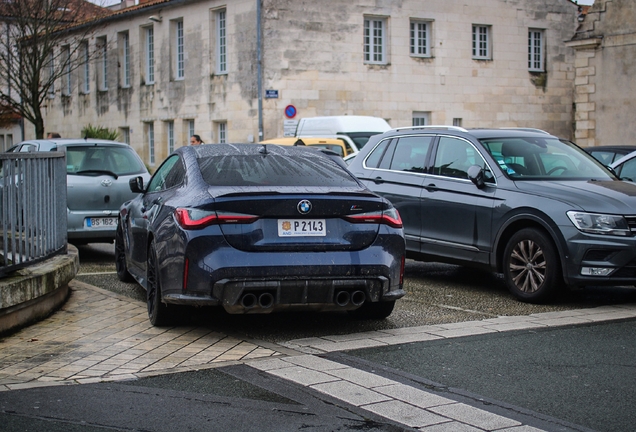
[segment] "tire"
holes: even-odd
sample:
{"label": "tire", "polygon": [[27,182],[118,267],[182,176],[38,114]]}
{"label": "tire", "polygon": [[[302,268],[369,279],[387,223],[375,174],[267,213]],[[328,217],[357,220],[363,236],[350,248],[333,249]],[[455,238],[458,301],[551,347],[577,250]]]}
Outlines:
{"label": "tire", "polygon": [[149,321],[154,326],[160,327],[172,325],[174,320],[174,316],[166,304],[161,301],[161,288],[160,279],[158,274],[156,250],[154,240],[149,248],[147,266],[147,305]]}
{"label": "tire", "polygon": [[393,310],[395,305],[395,301],[386,301],[384,302],[365,302],[360,308],[353,310],[349,311],[349,314],[354,317],[360,319],[369,319],[378,320],[387,318],[391,314]]}
{"label": "tire", "polygon": [[117,276],[120,281],[126,282],[130,282],[134,281],[133,277],[128,271],[126,261],[125,248],[123,236],[123,230],[121,227],[121,219],[116,231],[115,242],[115,260]]}
{"label": "tire", "polygon": [[504,254],[504,278],[509,291],[519,300],[530,303],[542,303],[554,295],[561,282],[560,260],[552,241],[544,232],[534,228],[527,228],[519,231],[512,236],[506,246]]}

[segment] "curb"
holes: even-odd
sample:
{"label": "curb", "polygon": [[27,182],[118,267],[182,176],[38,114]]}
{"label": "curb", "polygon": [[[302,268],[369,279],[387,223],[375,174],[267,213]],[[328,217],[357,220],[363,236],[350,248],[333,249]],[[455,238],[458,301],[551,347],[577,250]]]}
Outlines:
{"label": "curb", "polygon": [[17,330],[27,325],[43,319],[48,316],[65,302],[70,292],[68,284],[75,277],[79,270],[79,258],[78,249],[69,244],[66,254],[58,255],[35,265],[19,270],[8,277],[0,279],[0,337]]}

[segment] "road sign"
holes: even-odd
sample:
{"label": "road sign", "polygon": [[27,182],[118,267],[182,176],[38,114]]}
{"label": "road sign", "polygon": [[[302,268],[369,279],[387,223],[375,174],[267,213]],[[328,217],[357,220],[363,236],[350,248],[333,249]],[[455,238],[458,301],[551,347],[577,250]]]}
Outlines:
{"label": "road sign", "polygon": [[287,105],[285,108],[285,116],[290,119],[295,117],[297,113],[296,107],[293,105]]}
{"label": "road sign", "polygon": [[297,120],[284,120],[284,136],[287,137],[291,137],[295,136],[295,135],[299,121]]}

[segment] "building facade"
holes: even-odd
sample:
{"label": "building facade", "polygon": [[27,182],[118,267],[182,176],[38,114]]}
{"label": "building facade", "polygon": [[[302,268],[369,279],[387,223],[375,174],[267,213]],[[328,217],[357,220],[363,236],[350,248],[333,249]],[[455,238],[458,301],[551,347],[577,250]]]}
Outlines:
{"label": "building facade", "polygon": [[575,50],[575,139],[578,144],[585,146],[633,144],[636,131],[636,125],[633,120],[633,114],[636,109],[636,85],[633,78],[636,74],[636,3],[632,0],[597,0],[588,12],[585,22],[567,45]]}
{"label": "building facade", "polygon": [[61,81],[55,94],[47,100],[46,129],[58,131],[65,137],[79,136],[82,127],[91,124],[119,130],[124,141],[131,143],[150,166],[156,166],[176,147],[187,144],[189,135],[196,133],[206,142],[254,142],[283,135],[298,118],[327,115],[367,115],[385,118],[393,127],[432,124],[452,124],[468,127],[536,127],[571,139],[573,126],[574,51],[562,42],[571,39],[577,27],[577,6],[569,0],[483,0],[475,3],[458,0],[345,1],[273,0],[152,0],[119,10],[101,21],[94,39],[85,41],[86,49],[103,52]]}

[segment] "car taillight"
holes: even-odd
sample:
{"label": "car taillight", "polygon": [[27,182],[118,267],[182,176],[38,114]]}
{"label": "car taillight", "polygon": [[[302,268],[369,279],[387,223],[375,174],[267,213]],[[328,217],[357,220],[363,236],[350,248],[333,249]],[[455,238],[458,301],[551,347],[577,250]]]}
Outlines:
{"label": "car taillight", "polygon": [[343,218],[346,220],[353,223],[368,223],[385,224],[395,228],[402,228],[403,225],[398,210],[392,207],[383,211],[378,211],[346,216]]}
{"label": "car taillight", "polygon": [[244,214],[224,212],[208,211],[196,209],[178,208],[175,211],[175,217],[180,226],[185,229],[201,229],[207,226],[218,224],[242,224],[251,223],[257,220],[258,216]]}

